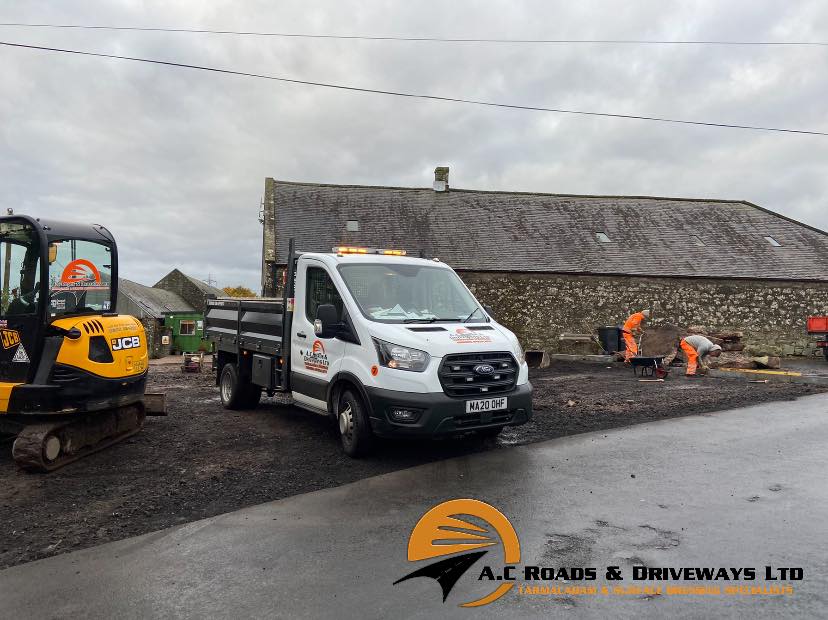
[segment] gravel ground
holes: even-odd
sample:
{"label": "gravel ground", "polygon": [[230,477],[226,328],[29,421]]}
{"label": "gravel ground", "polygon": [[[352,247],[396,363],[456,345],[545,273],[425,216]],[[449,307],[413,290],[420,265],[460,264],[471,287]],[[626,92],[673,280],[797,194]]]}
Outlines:
{"label": "gravel ground", "polygon": [[183,376],[176,366],[152,366],[149,391],[166,391],[169,416],[150,418],[139,434],[118,445],[49,474],[28,474],[18,470],[11,457],[11,441],[0,439],[0,568],[9,566],[230,511],[258,503],[338,485],[431,461],[483,450],[498,449],[566,435],[777,400],[786,400],[825,389],[795,384],[751,384],[731,379],[687,379],[675,372],[665,383],[640,383],[627,368],[567,363],[531,373],[535,392],[535,419],[525,426],[507,429],[496,441],[471,437],[421,442],[383,441],[374,456],[356,461],[343,455],[334,425],[325,418],[266,400],[256,411],[228,412],[221,407],[211,373]]}

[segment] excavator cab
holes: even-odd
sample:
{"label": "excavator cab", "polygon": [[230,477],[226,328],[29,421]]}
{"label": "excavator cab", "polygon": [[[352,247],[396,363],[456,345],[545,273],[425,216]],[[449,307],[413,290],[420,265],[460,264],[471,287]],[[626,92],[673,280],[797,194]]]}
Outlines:
{"label": "excavator cab", "polygon": [[117,296],[117,245],[106,227],[36,219],[23,215],[0,216],[0,430],[17,434],[12,453],[20,465],[29,469],[51,470],[139,431],[144,418],[143,399],[148,360],[146,338],[141,322],[133,317],[114,313]]}

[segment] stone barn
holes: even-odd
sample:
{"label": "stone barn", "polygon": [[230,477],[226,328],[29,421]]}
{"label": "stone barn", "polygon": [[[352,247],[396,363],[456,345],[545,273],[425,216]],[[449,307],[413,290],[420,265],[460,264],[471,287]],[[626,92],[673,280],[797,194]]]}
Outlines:
{"label": "stone barn", "polygon": [[807,314],[828,314],[828,233],[746,201],[689,199],[635,196],[595,196],[455,189],[448,186],[448,168],[436,168],[433,188],[413,188],[299,183],[266,179],[263,219],[262,291],[265,296],[279,295],[289,239],[295,237],[298,250],[328,252],[338,244],[399,248],[437,258],[453,266],[478,298],[491,306],[497,319],[515,332],[526,348],[558,351],[560,333],[592,333],[597,326],[618,324],[632,311],[656,305],[656,322],[743,332],[748,347],[757,353],[814,354],[814,348],[804,329]]}
{"label": "stone barn", "polygon": [[186,275],[177,269],[173,269],[153,286],[155,288],[166,290],[177,294],[202,314],[205,310],[207,300],[226,296],[226,294],[221,290],[193,277]]}
{"label": "stone barn", "polygon": [[116,311],[122,314],[128,314],[134,316],[140,320],[145,329],[150,358],[159,358],[171,354],[174,348],[173,337],[173,331],[169,318],[179,314],[190,314],[195,312],[194,308],[182,298],[174,293],[140,284],[120,277]]}
{"label": "stone barn", "polygon": [[157,358],[174,353],[210,350],[210,344],[203,340],[204,314],[207,300],[225,295],[222,291],[174,269],[151,288],[119,277],[119,291],[116,311],[137,316],[145,328],[151,358]]}

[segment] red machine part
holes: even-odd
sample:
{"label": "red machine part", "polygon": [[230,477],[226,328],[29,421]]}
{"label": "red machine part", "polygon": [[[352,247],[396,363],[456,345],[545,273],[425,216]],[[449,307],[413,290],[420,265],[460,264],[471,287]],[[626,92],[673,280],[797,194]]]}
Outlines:
{"label": "red machine part", "polygon": [[812,316],[807,318],[807,332],[813,334],[828,334],[828,316]]}
{"label": "red machine part", "polygon": [[819,340],[815,343],[816,347],[821,348],[826,359],[828,362],[828,316],[812,316],[807,318],[807,332],[810,334],[818,334]]}

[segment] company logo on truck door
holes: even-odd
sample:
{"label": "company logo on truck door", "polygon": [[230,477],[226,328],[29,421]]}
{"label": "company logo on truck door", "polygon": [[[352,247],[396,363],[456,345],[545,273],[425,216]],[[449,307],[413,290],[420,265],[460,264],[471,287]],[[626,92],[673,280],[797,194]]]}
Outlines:
{"label": "company logo on truck door", "polygon": [[305,351],[303,358],[305,369],[312,371],[327,374],[329,365],[328,359],[322,342],[318,339],[313,342],[312,351]]}
{"label": "company logo on truck door", "polygon": [[113,338],[111,341],[113,351],[132,349],[140,347],[140,336],[126,336],[128,337]]}

